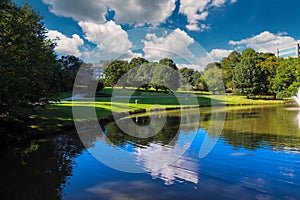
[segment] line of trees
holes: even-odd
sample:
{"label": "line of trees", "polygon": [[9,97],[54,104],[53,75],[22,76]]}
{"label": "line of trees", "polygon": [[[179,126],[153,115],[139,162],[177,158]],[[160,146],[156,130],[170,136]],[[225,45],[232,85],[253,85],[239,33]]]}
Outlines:
{"label": "line of trees", "polygon": [[160,89],[167,93],[173,90],[177,90],[180,85],[180,79],[177,66],[172,59],[168,58],[164,58],[157,62],[150,62],[143,58],[137,57],[139,58],[133,58],[130,62],[121,60],[116,60],[110,61],[104,64],[105,79],[101,81],[103,81],[106,86],[118,85],[124,87],[132,87],[148,89],[151,87],[155,88],[156,91],[160,90]]}
{"label": "line of trees", "polygon": [[[221,77],[225,88],[227,91],[245,95],[273,95],[277,98],[281,99],[282,98],[290,97],[295,94],[300,86],[300,58],[286,58],[288,59],[279,58],[271,53],[260,53],[250,48],[245,50],[241,53],[234,51],[228,56],[222,59],[221,61],[208,64],[203,72],[194,71],[193,69],[184,68],[179,70],[192,86],[201,90],[208,90],[207,85],[210,85],[210,91],[216,90],[217,91],[222,89],[222,84],[217,79]],[[221,74],[215,73],[221,71]],[[213,84],[214,80],[217,84]],[[207,78],[209,77],[216,77],[214,78]]]}

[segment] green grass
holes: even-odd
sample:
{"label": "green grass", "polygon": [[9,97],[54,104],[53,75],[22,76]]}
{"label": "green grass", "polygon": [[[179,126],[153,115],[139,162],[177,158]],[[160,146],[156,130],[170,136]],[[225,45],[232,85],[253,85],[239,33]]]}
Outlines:
{"label": "green grass", "polygon": [[[190,97],[186,99],[185,95],[177,99],[176,97],[164,97],[160,98],[156,97],[136,98],[127,99],[115,98],[96,98],[95,102],[90,102],[86,100],[68,101],[64,101],[57,104],[49,105],[44,109],[39,110],[37,114],[30,116],[31,118],[30,129],[36,132],[48,133],[63,130],[67,127],[73,127],[73,121],[72,106],[75,106],[84,112],[84,108],[95,108],[95,111],[98,118],[102,118],[107,117],[114,112],[118,113],[122,112],[140,110],[147,110],[165,108],[179,108],[182,106],[187,106],[191,107],[196,106],[211,106],[212,104],[219,104],[236,106],[239,105],[275,105],[284,104],[284,101],[280,100],[257,100],[249,99],[245,96],[237,96],[233,95],[223,96],[203,95],[195,97],[194,99]],[[139,100],[137,104],[135,104],[135,99]],[[106,90],[107,93],[110,90]]]}

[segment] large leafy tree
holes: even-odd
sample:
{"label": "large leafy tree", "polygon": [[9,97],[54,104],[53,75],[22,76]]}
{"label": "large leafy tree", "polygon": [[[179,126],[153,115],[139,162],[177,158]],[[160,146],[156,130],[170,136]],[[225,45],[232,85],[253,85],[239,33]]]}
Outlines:
{"label": "large leafy tree", "polygon": [[77,74],[79,69],[83,63],[83,61],[76,57],[72,55],[67,55],[69,56],[62,56],[58,61],[60,65],[61,66],[63,79],[62,78],[63,89],[66,91],[71,91],[73,87],[75,80]]}
{"label": "large leafy tree", "polygon": [[160,60],[159,63],[160,65],[164,65],[172,68],[175,70],[177,70],[178,69],[176,65],[172,59],[168,58],[164,58]]}
{"label": "large leafy tree", "polygon": [[234,71],[236,66],[240,61],[241,54],[236,51],[234,51],[230,53],[229,56],[226,57],[221,60],[220,63],[223,74],[224,84],[227,90],[228,89],[233,88],[233,81],[232,83],[233,75]]}
{"label": "large leafy tree", "polygon": [[26,117],[34,104],[41,102],[54,96],[60,90],[60,69],[54,53],[54,45],[46,36],[46,30],[41,21],[42,17],[37,14],[27,5],[19,7],[9,0],[2,0],[0,3],[0,58],[0,114],[2,117],[17,118],[21,119]]}
{"label": "large leafy tree", "polygon": [[264,77],[263,79],[262,74],[261,68],[257,65],[260,63],[260,58],[258,53],[252,49],[247,49],[243,51],[241,56],[241,60],[237,65],[234,72],[233,77],[233,81],[235,88],[240,89],[242,94],[261,94],[262,92],[262,83],[260,82],[264,81]]}
{"label": "large leafy tree", "polygon": [[273,88],[272,88],[276,94],[276,97],[279,98],[290,97],[297,92],[297,91],[300,86],[300,58],[294,59],[296,58],[287,58],[289,59],[281,60],[281,61],[276,72],[276,74],[274,80]]}
{"label": "large leafy tree", "polygon": [[178,72],[172,68],[166,65],[156,64],[156,65],[152,67],[152,73],[151,71],[152,77],[152,85],[156,90],[157,91],[159,89],[163,89],[167,94],[167,91],[173,91],[178,89],[180,85],[180,77]]}
{"label": "large leafy tree", "polygon": [[192,85],[193,80],[194,70],[192,68],[188,68],[184,67],[186,68],[182,68],[177,71],[182,75],[182,76],[185,80],[187,82],[191,85]]}
{"label": "large leafy tree", "polygon": [[264,78],[264,84],[262,84],[262,88],[264,93],[269,94],[274,94],[275,92],[273,88],[274,83],[277,70],[280,64],[283,59],[277,57],[273,54],[265,53],[267,54],[261,54],[263,61],[258,64],[258,65],[261,69],[262,75]]}
{"label": "large leafy tree", "polygon": [[209,91],[212,91],[214,95],[216,92],[223,93],[225,90],[223,80],[222,73],[221,69],[217,67],[213,68],[209,68],[205,70],[203,74],[203,78]]}
{"label": "large leafy tree", "polygon": [[[130,68],[130,66],[128,62],[127,61],[119,60],[114,60],[112,61],[107,63],[106,62],[104,66],[105,78],[105,84],[106,86],[110,86],[118,83],[119,80],[123,80],[125,79],[121,79]],[[119,83],[123,86],[126,86],[126,82],[122,81]]]}

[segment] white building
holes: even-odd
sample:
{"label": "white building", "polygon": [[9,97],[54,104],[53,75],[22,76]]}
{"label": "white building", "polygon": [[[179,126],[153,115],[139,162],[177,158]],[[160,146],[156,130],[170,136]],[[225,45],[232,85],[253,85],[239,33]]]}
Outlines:
{"label": "white building", "polygon": [[98,79],[105,78],[105,76],[103,66],[105,62],[106,61],[100,61],[100,63],[94,64],[89,68],[92,70],[93,70],[93,77],[94,79]]}
{"label": "white building", "polygon": [[299,41],[298,43],[284,47],[277,49],[277,57],[284,58],[292,57],[295,58],[299,57],[300,53],[300,46]]}

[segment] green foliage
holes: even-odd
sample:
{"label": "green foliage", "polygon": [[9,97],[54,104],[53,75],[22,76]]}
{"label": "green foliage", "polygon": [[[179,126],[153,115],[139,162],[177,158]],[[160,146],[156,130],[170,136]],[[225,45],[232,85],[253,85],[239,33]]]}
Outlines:
{"label": "green foliage", "polygon": [[241,60],[237,65],[234,72],[233,77],[233,81],[235,88],[240,89],[243,95],[244,94],[259,94],[262,92],[261,83],[264,79],[262,76],[262,72],[259,66],[258,67],[259,60],[259,56],[257,52],[256,52],[252,49],[247,49],[245,50],[244,50],[241,56]]}
{"label": "green foliage", "polygon": [[[81,67],[85,68],[81,71],[80,76],[86,76],[80,78],[81,80],[88,79],[87,77],[91,77],[92,75],[92,71],[89,69],[87,64],[86,64],[80,59],[72,55],[67,55],[69,56],[62,56],[58,61],[60,65],[62,72],[62,79],[61,81],[63,86],[63,90],[66,91],[72,91],[74,85],[75,79],[80,68]],[[86,72],[87,73],[82,73],[82,72]]]}
{"label": "green foliage", "polygon": [[143,64],[148,63],[149,63],[149,61],[143,58],[139,57],[137,58],[132,58],[130,62],[130,69],[131,69],[135,67],[137,67]]}
{"label": "green foliage", "polygon": [[233,52],[229,54],[229,56],[222,59],[220,63],[220,66],[223,72],[224,86],[225,84],[226,89],[232,89],[233,87],[233,83],[232,81],[233,77],[233,73],[235,69],[236,66],[240,61],[241,54],[235,51],[233,51]]}
{"label": "green foliage", "polygon": [[185,68],[187,67],[183,68],[182,68],[178,70],[178,71],[186,81],[187,82],[191,85],[192,85],[193,80],[194,70],[189,68]]}
{"label": "green foliage", "polygon": [[223,93],[225,90],[223,80],[222,73],[221,69],[220,69],[216,67],[214,68],[211,67],[204,71],[203,78],[210,92],[211,90],[213,93],[218,92]]}
{"label": "green foliage", "polygon": [[274,54],[270,54],[266,53],[267,54],[261,54],[262,58],[263,56],[264,61],[260,62],[258,65],[261,69],[262,73],[262,77],[263,77],[265,82],[263,83],[265,84],[261,85],[262,89],[265,94],[274,94],[275,92],[273,89],[274,82],[276,74],[276,72],[280,63],[282,60],[281,58],[277,58]]}
{"label": "green foliage", "polygon": [[276,94],[276,97],[279,98],[291,97],[292,95],[296,93],[300,85],[300,58],[294,59],[296,58],[288,58],[290,59],[282,60],[280,63],[276,72],[276,73],[274,81],[273,89]]}
{"label": "green foliage", "polygon": [[172,59],[168,58],[164,58],[160,60],[159,63],[160,65],[164,65],[172,68],[175,70],[177,70],[178,69],[176,65]]}
{"label": "green foliage", "polygon": [[176,90],[178,89],[180,85],[179,80],[180,80],[179,73],[173,68],[170,67],[166,65],[156,64],[152,69],[152,79],[151,83],[152,85],[156,90],[161,89],[162,89],[166,92],[169,90]]}
{"label": "green foliage", "polygon": [[33,107],[33,104],[38,104],[54,97],[60,89],[60,78],[61,72],[54,53],[54,45],[46,36],[46,30],[41,21],[42,17],[37,14],[27,5],[20,7],[8,0],[2,0],[0,4],[1,9],[0,14],[0,86],[0,102],[1,106],[0,111],[0,115],[9,118],[26,118],[28,114]]}
{"label": "green foliage", "polygon": [[[119,60],[115,60],[108,63],[104,66],[105,78],[105,84],[106,86],[110,86],[118,83],[118,82],[122,77],[130,68],[130,66],[128,62],[126,61]],[[122,82],[120,84],[121,86],[125,86],[126,83]]]}

